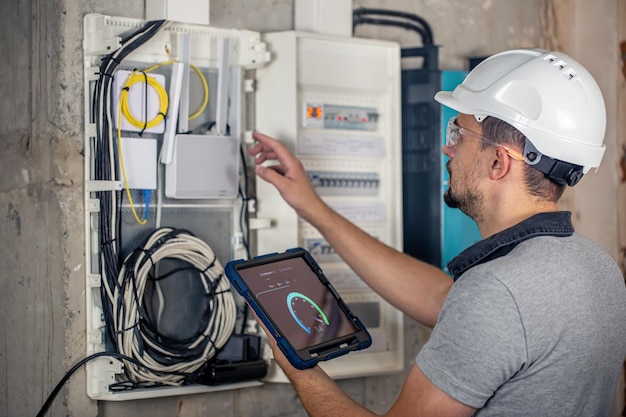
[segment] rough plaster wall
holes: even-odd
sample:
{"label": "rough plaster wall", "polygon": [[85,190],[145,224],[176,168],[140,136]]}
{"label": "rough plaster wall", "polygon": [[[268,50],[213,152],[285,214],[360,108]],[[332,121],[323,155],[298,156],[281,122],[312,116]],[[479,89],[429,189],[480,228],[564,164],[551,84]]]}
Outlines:
{"label": "rough plaster wall", "polygon": [[[3,267],[0,273],[2,320],[0,327],[0,416],[33,416],[50,389],[63,375],[67,364],[65,360],[66,332],[73,324],[74,314],[64,306],[70,285],[80,288],[83,236],[81,222],[82,205],[81,184],[82,171],[80,111],[72,103],[78,84],[68,73],[74,63],[81,62],[75,51],[70,51],[61,36],[66,20],[57,1],[12,1],[2,3],[2,57],[1,66],[2,110],[0,114],[1,179],[0,184],[0,230]],[[62,415],[62,399],[53,408],[54,415]],[[72,294],[79,299],[79,290]]]}
{"label": "rough plaster wall", "polygon": [[[617,227],[619,235],[618,238],[618,247],[622,270],[626,270],[626,154],[626,142],[625,138],[626,126],[626,118],[622,116],[626,113],[626,57],[622,54],[618,62],[617,86],[616,91],[617,95],[616,112],[616,145],[620,158],[618,194],[618,216]],[[613,407],[614,411],[614,415],[620,415],[626,408],[626,380],[622,371],[622,378],[618,386]],[[617,14],[618,24],[619,43],[626,42],[626,3],[622,1],[618,3],[618,12]]]}
{"label": "rough plaster wall", "polygon": [[618,88],[618,77],[620,69],[618,27],[618,0],[604,0],[591,3],[582,1],[556,0],[547,2],[553,5],[554,14],[553,29],[557,47],[578,60],[589,70],[600,86],[607,106],[607,128],[605,138],[606,151],[600,168],[597,172],[586,175],[579,185],[567,191],[562,206],[572,211],[575,224],[578,231],[596,241],[617,260],[622,261],[619,240],[618,208],[617,199],[620,174],[619,163],[622,153],[620,141],[618,137],[617,122],[620,118],[617,112]]}
{"label": "rough plaster wall", "polygon": [[[618,219],[619,239],[619,244],[622,266],[623,271],[626,267],[626,168],[626,118],[622,116],[626,113],[626,56],[622,55],[618,62],[617,89],[617,97],[616,116],[617,120],[616,125],[617,135],[616,139],[619,147],[620,163],[619,173],[620,177],[618,208],[619,215]],[[618,19],[619,25],[619,42],[626,42],[626,3],[622,1],[619,5]]]}
{"label": "rough plaster wall", "polygon": [[[83,184],[82,16],[86,10],[99,10],[99,6],[74,2],[15,0],[1,3],[2,34],[0,72],[1,105],[0,120],[0,230],[3,267],[0,273],[1,314],[0,329],[0,416],[34,416],[53,387],[73,363],[84,356],[84,234],[82,185]],[[67,415],[65,401],[71,405],[69,415],[81,416],[96,415],[96,404],[85,400],[84,372],[80,371],[72,377],[69,391],[60,395],[50,411],[49,416]],[[109,12],[129,13],[128,5],[113,1],[107,5]]]}
{"label": "rough plaster wall", "polygon": [[[83,246],[84,235],[82,189],[83,174],[82,17],[86,12],[99,12],[115,16],[143,17],[143,1],[13,0],[2,2],[2,50],[4,59],[0,62],[0,88],[2,99],[0,117],[0,209],[2,214],[0,228],[3,267],[0,273],[0,300],[2,319],[0,323],[0,416],[32,416],[70,365],[84,356],[84,293]],[[386,0],[354,0],[354,6],[383,7],[416,13],[429,20],[434,30],[436,43],[441,45],[441,67],[447,69],[466,68],[466,57],[487,54],[511,47],[532,46],[545,42],[542,33],[554,27],[544,19],[547,0]],[[277,384],[236,391],[118,403],[90,401],[85,394],[85,372],[81,369],[70,380],[65,391],[55,401],[49,416],[97,416],[301,416],[305,415],[291,387]],[[292,26],[292,0],[213,0],[211,4],[212,26],[244,28],[261,31],[290,30]],[[341,381],[339,385],[354,398],[377,412],[384,412],[398,394],[404,376],[394,375]],[[614,0],[585,5],[580,0],[564,4],[588,8],[591,15],[612,14],[607,22],[592,20],[585,25],[592,33],[598,25],[605,25],[604,31],[611,31]],[[418,44],[414,34],[362,27],[358,32],[359,36],[396,40],[406,47]],[[406,321],[406,366],[427,335],[420,326]],[[581,224],[585,225],[591,208],[577,204]],[[578,15],[585,16],[586,10],[577,10]]]}
{"label": "rough plaster wall", "polygon": [[[583,1],[554,0],[555,20],[555,33],[560,43],[561,49],[575,57],[587,68],[596,79],[602,91],[607,108],[607,128],[604,141],[606,149],[601,168],[594,174],[586,175],[585,179],[566,196],[569,207],[574,213],[575,225],[578,231],[596,241],[606,249],[621,265],[624,271],[624,248],[626,247],[624,221],[626,214],[623,203],[624,185],[621,181],[623,172],[620,163],[625,151],[623,111],[625,107],[624,84],[624,76],[622,72],[622,60],[619,42],[624,40],[626,11],[623,0],[603,0],[592,3]],[[621,416],[625,406],[625,384],[623,371],[612,407],[611,416]]]}

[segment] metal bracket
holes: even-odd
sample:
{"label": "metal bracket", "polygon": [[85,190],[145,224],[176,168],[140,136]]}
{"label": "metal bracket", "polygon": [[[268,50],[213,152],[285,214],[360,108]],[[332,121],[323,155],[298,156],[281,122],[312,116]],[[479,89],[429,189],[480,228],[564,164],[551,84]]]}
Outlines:
{"label": "metal bracket", "polygon": [[85,186],[87,192],[113,191],[119,191],[123,189],[123,183],[120,181],[93,180],[92,180],[86,182]]}

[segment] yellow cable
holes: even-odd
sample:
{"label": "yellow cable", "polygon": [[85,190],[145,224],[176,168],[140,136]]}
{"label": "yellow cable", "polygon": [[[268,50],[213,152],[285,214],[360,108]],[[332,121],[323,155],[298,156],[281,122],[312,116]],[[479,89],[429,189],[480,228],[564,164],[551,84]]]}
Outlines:
{"label": "yellow cable", "polygon": [[[188,119],[191,120],[201,115],[205,109],[208,103],[209,97],[209,89],[207,81],[205,77],[197,66],[193,64],[189,64],[191,68],[198,76],[203,86],[204,97],[202,103],[197,111],[191,115],[190,115]],[[155,65],[144,70],[144,72],[149,72],[162,66],[168,65],[176,62],[172,60],[161,63]]]}
{"label": "yellow cable", "polygon": [[[144,75],[144,74],[166,65],[172,64],[175,61],[167,61],[152,66],[140,72],[136,70],[129,76],[122,91],[122,113],[129,122],[135,127],[139,129],[145,129],[153,127],[157,125],[163,120],[168,108],[168,97],[163,87],[152,77]],[[137,120],[132,114],[128,105],[128,92],[131,86],[138,82],[147,82],[151,87],[155,89],[160,100],[161,106],[157,115],[150,122],[141,121]],[[197,74],[202,84],[204,93],[202,102],[198,110],[188,117],[189,121],[198,117],[205,111],[209,98],[209,92],[208,83],[205,77],[199,68],[193,64],[189,64],[191,69]],[[158,119],[162,114],[162,119]]]}
{"label": "yellow cable", "polygon": [[[128,77],[121,92],[120,99],[120,111],[131,125],[142,130],[154,127],[161,123],[165,118],[169,104],[167,93],[164,88],[155,78],[144,73],[134,70]],[[130,89],[134,84],[141,83],[146,83],[155,90],[160,102],[160,106],[157,115],[149,121],[142,121],[137,119],[133,114],[129,106],[128,97]]]}
{"label": "yellow cable", "polygon": [[[122,144],[121,125],[122,124],[118,123],[118,147],[120,163],[122,173],[126,192],[132,212],[138,224],[143,225],[147,223],[147,219],[140,220],[135,208],[131,193],[130,191],[126,174],[124,161],[123,157]],[[121,116],[121,102],[118,108],[118,121]],[[147,211],[147,205],[146,208]]]}
{"label": "yellow cable", "polygon": [[156,64],[144,70],[144,72],[150,72],[160,67],[171,64],[176,61],[171,60],[170,61],[166,61],[161,63]]}
{"label": "yellow cable", "polygon": [[204,93],[204,98],[203,102],[200,107],[196,112],[189,116],[189,121],[201,115],[206,107],[208,103],[209,97],[209,93],[208,84],[205,77],[197,66],[190,64],[190,66],[199,77],[203,85]]}
{"label": "yellow cable", "polygon": [[[165,118],[169,104],[167,94],[163,86],[161,86],[155,78],[145,74],[159,67],[173,63],[175,61],[167,61],[148,68],[141,72],[136,70],[131,73],[127,79],[120,95],[120,102],[118,108],[118,120],[121,120],[121,114],[134,126],[139,129],[145,129],[153,127],[162,122]],[[133,116],[128,104],[128,94],[130,87],[139,82],[145,82],[154,89],[157,94],[160,101],[160,106],[158,114],[151,120],[146,122],[140,121]],[[141,220],[137,214],[130,190],[126,174],[122,148],[122,144],[121,123],[118,123],[118,145],[120,164],[126,192],[133,215],[138,224],[143,225],[147,223],[146,219]],[[199,77],[203,85],[204,93],[204,99],[199,109],[189,117],[190,120],[195,118],[202,114],[208,104],[209,94],[208,84],[205,77],[197,66],[190,64],[190,66]]]}

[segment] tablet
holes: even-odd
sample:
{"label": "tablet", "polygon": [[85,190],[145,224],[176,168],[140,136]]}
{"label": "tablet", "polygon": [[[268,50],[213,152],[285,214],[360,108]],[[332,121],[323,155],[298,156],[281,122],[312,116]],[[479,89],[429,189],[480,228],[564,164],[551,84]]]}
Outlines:
{"label": "tablet", "polygon": [[230,261],[225,265],[225,274],[235,288],[245,299],[276,340],[277,344],[292,365],[300,370],[315,366],[320,361],[328,360],[352,351],[364,349],[371,345],[371,337],[358,318],[354,316],[325,276],[309,252],[302,248],[294,248],[284,252],[260,256],[246,261],[242,260]]}

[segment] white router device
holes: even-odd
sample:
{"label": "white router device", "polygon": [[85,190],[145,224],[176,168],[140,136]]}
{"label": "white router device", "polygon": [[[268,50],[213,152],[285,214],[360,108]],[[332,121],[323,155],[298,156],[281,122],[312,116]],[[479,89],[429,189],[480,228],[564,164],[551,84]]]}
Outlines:
{"label": "white router device", "polygon": [[[182,199],[233,199],[237,197],[239,188],[239,149],[240,141],[236,127],[230,132],[227,123],[230,74],[230,39],[226,37],[219,40],[218,46],[219,54],[215,133],[211,135],[174,134],[173,125],[167,127],[164,137],[161,162],[165,164],[165,196],[169,198]],[[176,103],[180,101],[182,82],[182,63],[180,68],[174,68],[173,78],[170,95],[175,95]],[[233,104],[238,105],[238,91],[233,97]],[[178,114],[178,105],[172,104],[176,107],[174,115]]]}
{"label": "white router device", "polygon": [[232,199],[237,197],[239,186],[239,137],[179,134],[175,137],[172,162],[166,167],[165,180],[165,196],[169,198],[184,199]]}

